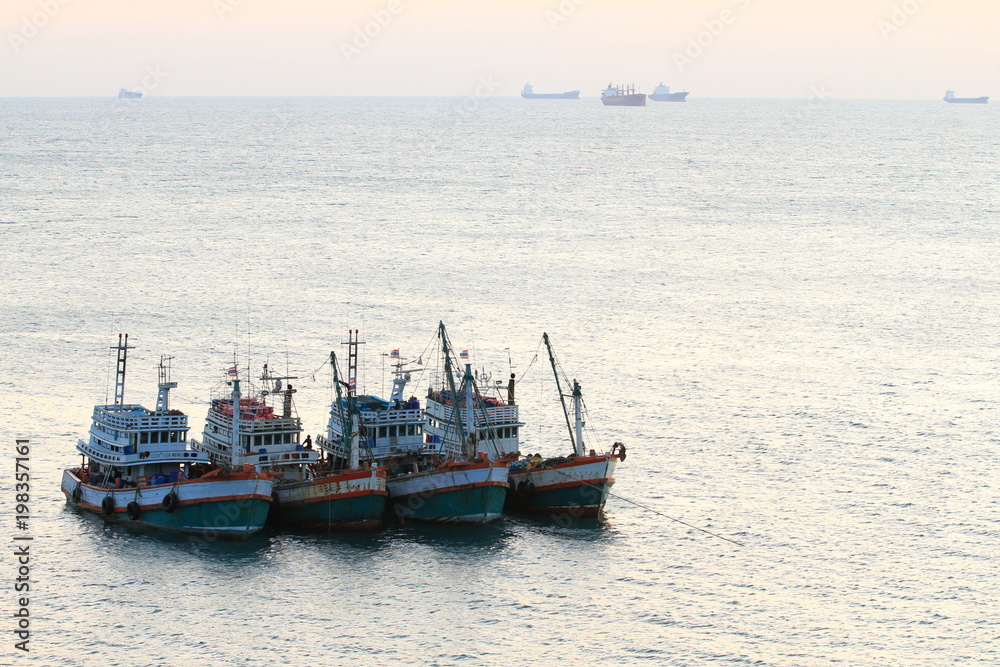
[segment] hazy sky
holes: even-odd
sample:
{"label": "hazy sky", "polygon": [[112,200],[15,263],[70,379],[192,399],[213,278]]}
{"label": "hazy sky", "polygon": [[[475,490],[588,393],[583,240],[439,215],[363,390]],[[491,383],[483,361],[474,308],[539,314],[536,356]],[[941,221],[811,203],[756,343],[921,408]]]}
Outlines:
{"label": "hazy sky", "polygon": [[155,95],[469,95],[479,93],[514,96],[529,80],[540,92],[580,89],[584,96],[596,96],[607,82],[634,82],[648,93],[659,81],[701,97],[808,97],[818,91],[835,98],[937,99],[950,87],[966,97],[1000,93],[1000,0],[196,0],[0,0],[0,96],[113,96],[121,84]]}

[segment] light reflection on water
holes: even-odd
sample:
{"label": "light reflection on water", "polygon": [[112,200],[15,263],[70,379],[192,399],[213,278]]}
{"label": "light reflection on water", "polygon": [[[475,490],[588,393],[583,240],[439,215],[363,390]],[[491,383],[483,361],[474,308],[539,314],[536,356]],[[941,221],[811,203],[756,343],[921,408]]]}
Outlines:
{"label": "light reflection on water", "polygon": [[[556,662],[630,664],[996,664],[995,546],[1000,535],[998,448],[996,232],[1000,208],[992,167],[1000,140],[992,109],[956,109],[942,103],[832,102],[803,120],[792,101],[702,100],[623,113],[582,102],[571,106],[491,100],[438,141],[434,130],[453,100],[150,100],[123,113],[99,100],[0,100],[8,125],[0,143],[1,264],[0,393],[8,433],[32,438],[34,568],[32,664],[535,664]],[[209,393],[238,341],[256,362],[287,363],[299,375],[297,408],[313,435],[325,425],[329,393],[324,375],[310,376],[349,327],[364,330],[367,391],[381,386],[379,352],[420,353],[442,318],[476,363],[503,377],[511,354],[525,423],[525,451],[565,454],[565,427],[544,358],[531,363],[543,330],[552,335],[560,361],[581,383],[601,442],[629,445],[613,492],[745,544],[739,548],[612,497],[602,522],[516,515],[481,529],[396,524],[370,536],[269,531],[245,543],[203,542],[103,522],[65,507],[59,470],[80,461],[72,447],[108,390],[107,346],[120,329],[135,340],[126,395],[152,404],[159,354],[175,355],[175,402],[200,430]],[[10,476],[0,476],[0,493],[9,498]]]}

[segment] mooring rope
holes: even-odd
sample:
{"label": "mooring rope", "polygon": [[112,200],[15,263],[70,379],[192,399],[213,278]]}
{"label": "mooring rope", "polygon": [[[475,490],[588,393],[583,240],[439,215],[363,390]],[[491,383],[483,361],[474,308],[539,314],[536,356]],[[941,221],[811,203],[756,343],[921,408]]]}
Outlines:
{"label": "mooring rope", "polygon": [[[695,526],[680,519],[673,517],[653,508],[647,506],[618,494],[613,493],[608,489],[607,494],[636,506],[647,510],[693,529],[741,547],[746,546],[742,543],[737,541],[720,535],[699,527]],[[593,484],[581,481],[579,483],[593,488],[601,493],[602,489]],[[551,468],[549,469],[560,474],[570,479],[575,479],[560,470]]]}

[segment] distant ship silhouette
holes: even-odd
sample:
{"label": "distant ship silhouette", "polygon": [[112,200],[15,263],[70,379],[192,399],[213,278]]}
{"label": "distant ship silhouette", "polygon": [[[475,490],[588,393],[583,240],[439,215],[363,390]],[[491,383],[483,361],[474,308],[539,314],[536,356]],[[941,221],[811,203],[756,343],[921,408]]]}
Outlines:
{"label": "distant ship silhouette", "polygon": [[987,104],[989,99],[988,95],[976,98],[958,98],[954,96],[954,91],[948,90],[945,94],[944,101],[951,103],[976,104]]}
{"label": "distant ship silhouette", "polygon": [[526,84],[521,94],[522,97],[526,99],[579,99],[580,91],[576,90],[560,93],[535,93],[532,86],[530,84]]}

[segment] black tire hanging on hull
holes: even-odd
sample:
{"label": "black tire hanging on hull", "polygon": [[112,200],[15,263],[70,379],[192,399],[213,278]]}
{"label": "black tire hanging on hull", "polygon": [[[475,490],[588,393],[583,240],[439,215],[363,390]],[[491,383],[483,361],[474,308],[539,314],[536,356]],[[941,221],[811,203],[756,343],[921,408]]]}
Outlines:
{"label": "black tire hanging on hull", "polygon": [[175,492],[172,491],[166,495],[161,502],[161,505],[164,511],[168,513],[172,513],[176,510],[178,502],[178,498]]}

